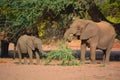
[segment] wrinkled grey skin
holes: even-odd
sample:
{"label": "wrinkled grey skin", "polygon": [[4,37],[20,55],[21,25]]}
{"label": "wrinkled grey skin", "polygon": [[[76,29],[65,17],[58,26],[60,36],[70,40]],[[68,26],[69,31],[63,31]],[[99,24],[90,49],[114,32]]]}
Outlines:
{"label": "wrinkled grey skin", "polygon": [[85,57],[86,46],[90,47],[90,52],[91,60],[94,64],[95,62],[96,56],[95,51],[96,53],[96,49],[100,49],[104,52],[103,59],[106,62],[104,63],[108,63],[109,61],[111,49],[114,42],[114,41],[116,34],[114,29],[112,25],[106,22],[102,21],[98,23],[88,20],[76,19],[71,25],[69,29],[65,32],[64,37],[65,40],[70,41],[75,37],[76,37],[80,36],[81,44],[81,58],[80,56],[81,61],[83,61],[84,63]]}
{"label": "wrinkled grey skin", "polygon": [[[37,63],[38,65],[40,61],[40,57],[43,52],[42,49],[42,44],[40,39],[34,36],[22,35],[24,36],[21,36],[18,40],[16,47],[16,48],[18,52],[19,59],[20,65],[22,63],[21,59],[22,61],[22,53],[24,55],[28,53],[30,60],[30,64],[33,64],[32,58],[33,56],[33,51],[35,53],[37,61]],[[24,58],[24,62],[27,63],[25,56]]]}

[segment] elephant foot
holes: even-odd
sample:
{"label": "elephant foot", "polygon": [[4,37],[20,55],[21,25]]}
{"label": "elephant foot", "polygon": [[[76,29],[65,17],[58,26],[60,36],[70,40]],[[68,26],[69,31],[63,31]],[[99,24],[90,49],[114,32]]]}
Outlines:
{"label": "elephant foot", "polygon": [[33,63],[30,63],[30,65],[33,65]]}
{"label": "elephant foot", "polygon": [[14,60],[15,60],[15,58],[11,58]]}
{"label": "elephant foot", "polygon": [[109,60],[107,60],[103,59],[103,64],[109,64]]}
{"label": "elephant foot", "polygon": [[34,64],[32,60],[28,63],[31,65],[33,65]]}
{"label": "elephant foot", "polygon": [[27,59],[24,59],[24,64],[27,65],[28,64]]}
{"label": "elephant foot", "polygon": [[28,65],[28,63],[24,63],[24,65]]}
{"label": "elephant foot", "polygon": [[37,59],[36,64],[39,65],[40,63],[40,59]]}
{"label": "elephant foot", "polygon": [[40,65],[40,63],[36,63],[36,65]]}
{"label": "elephant foot", "polygon": [[38,61],[34,64],[39,65],[40,63],[40,61]]}
{"label": "elephant foot", "polygon": [[81,60],[80,63],[81,64],[85,64],[85,61]]}
{"label": "elephant foot", "polygon": [[109,64],[109,61],[104,61],[104,64]]}
{"label": "elephant foot", "polygon": [[21,62],[17,63],[20,65],[23,63]]}
{"label": "elephant foot", "polygon": [[37,62],[37,64],[40,64],[40,62]]}
{"label": "elephant foot", "polygon": [[91,61],[91,64],[96,64],[98,62],[94,61]]}

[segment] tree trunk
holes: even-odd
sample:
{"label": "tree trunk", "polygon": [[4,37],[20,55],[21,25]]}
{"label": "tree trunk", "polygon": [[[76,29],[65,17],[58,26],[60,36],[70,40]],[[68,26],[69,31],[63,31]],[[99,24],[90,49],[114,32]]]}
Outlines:
{"label": "tree trunk", "polygon": [[2,40],[1,41],[1,56],[2,58],[6,58],[9,57],[8,54],[8,49],[9,45],[8,41]]}
{"label": "tree trunk", "polygon": [[93,21],[98,22],[102,20],[103,21],[107,21],[107,19],[105,17],[98,8],[94,2],[94,0],[91,0],[90,2],[90,6],[88,12],[88,13],[91,17]]}

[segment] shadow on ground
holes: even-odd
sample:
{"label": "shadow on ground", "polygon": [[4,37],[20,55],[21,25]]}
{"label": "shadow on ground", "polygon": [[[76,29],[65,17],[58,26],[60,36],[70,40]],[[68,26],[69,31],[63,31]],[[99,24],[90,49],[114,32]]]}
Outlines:
{"label": "shadow on ground", "polygon": [[[110,61],[120,61],[120,50],[112,50],[110,56]],[[103,58],[102,59],[103,55],[103,52],[101,50],[97,50],[96,53],[96,59],[98,60],[102,60]],[[79,59],[80,57],[80,53],[79,55],[80,51],[81,50],[73,50],[73,55],[77,58]],[[86,53],[86,59],[89,59],[90,55],[90,50],[87,50]],[[9,53],[9,58],[13,58],[13,50],[10,50]],[[49,53],[51,51],[46,51],[44,52]],[[16,54],[16,57],[18,57],[18,54]],[[1,55],[1,50],[0,52],[0,57]]]}
{"label": "shadow on ground", "polygon": [[[120,61],[120,51],[111,51],[110,57],[110,61]],[[103,60],[103,52],[99,50],[97,50],[96,53],[96,59],[99,60]],[[74,54],[76,58],[79,58],[80,56],[79,52],[80,54],[80,51],[78,50],[74,50]],[[86,53],[86,59],[89,59],[90,57],[90,50],[87,50]]]}

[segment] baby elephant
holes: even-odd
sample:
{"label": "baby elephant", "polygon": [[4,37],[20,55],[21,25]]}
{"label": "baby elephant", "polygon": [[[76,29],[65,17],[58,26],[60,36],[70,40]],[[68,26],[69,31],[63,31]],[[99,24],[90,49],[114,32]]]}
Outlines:
{"label": "baby elephant", "polygon": [[18,40],[16,47],[16,48],[18,52],[19,59],[20,65],[22,62],[22,56],[23,54],[25,65],[27,63],[25,55],[26,56],[28,53],[30,60],[30,64],[33,64],[33,60],[32,59],[33,55],[33,51],[35,53],[37,61],[37,64],[41,63],[40,62],[40,57],[43,52],[42,49],[42,45],[40,44],[42,44],[40,39],[34,36],[22,35]]}

